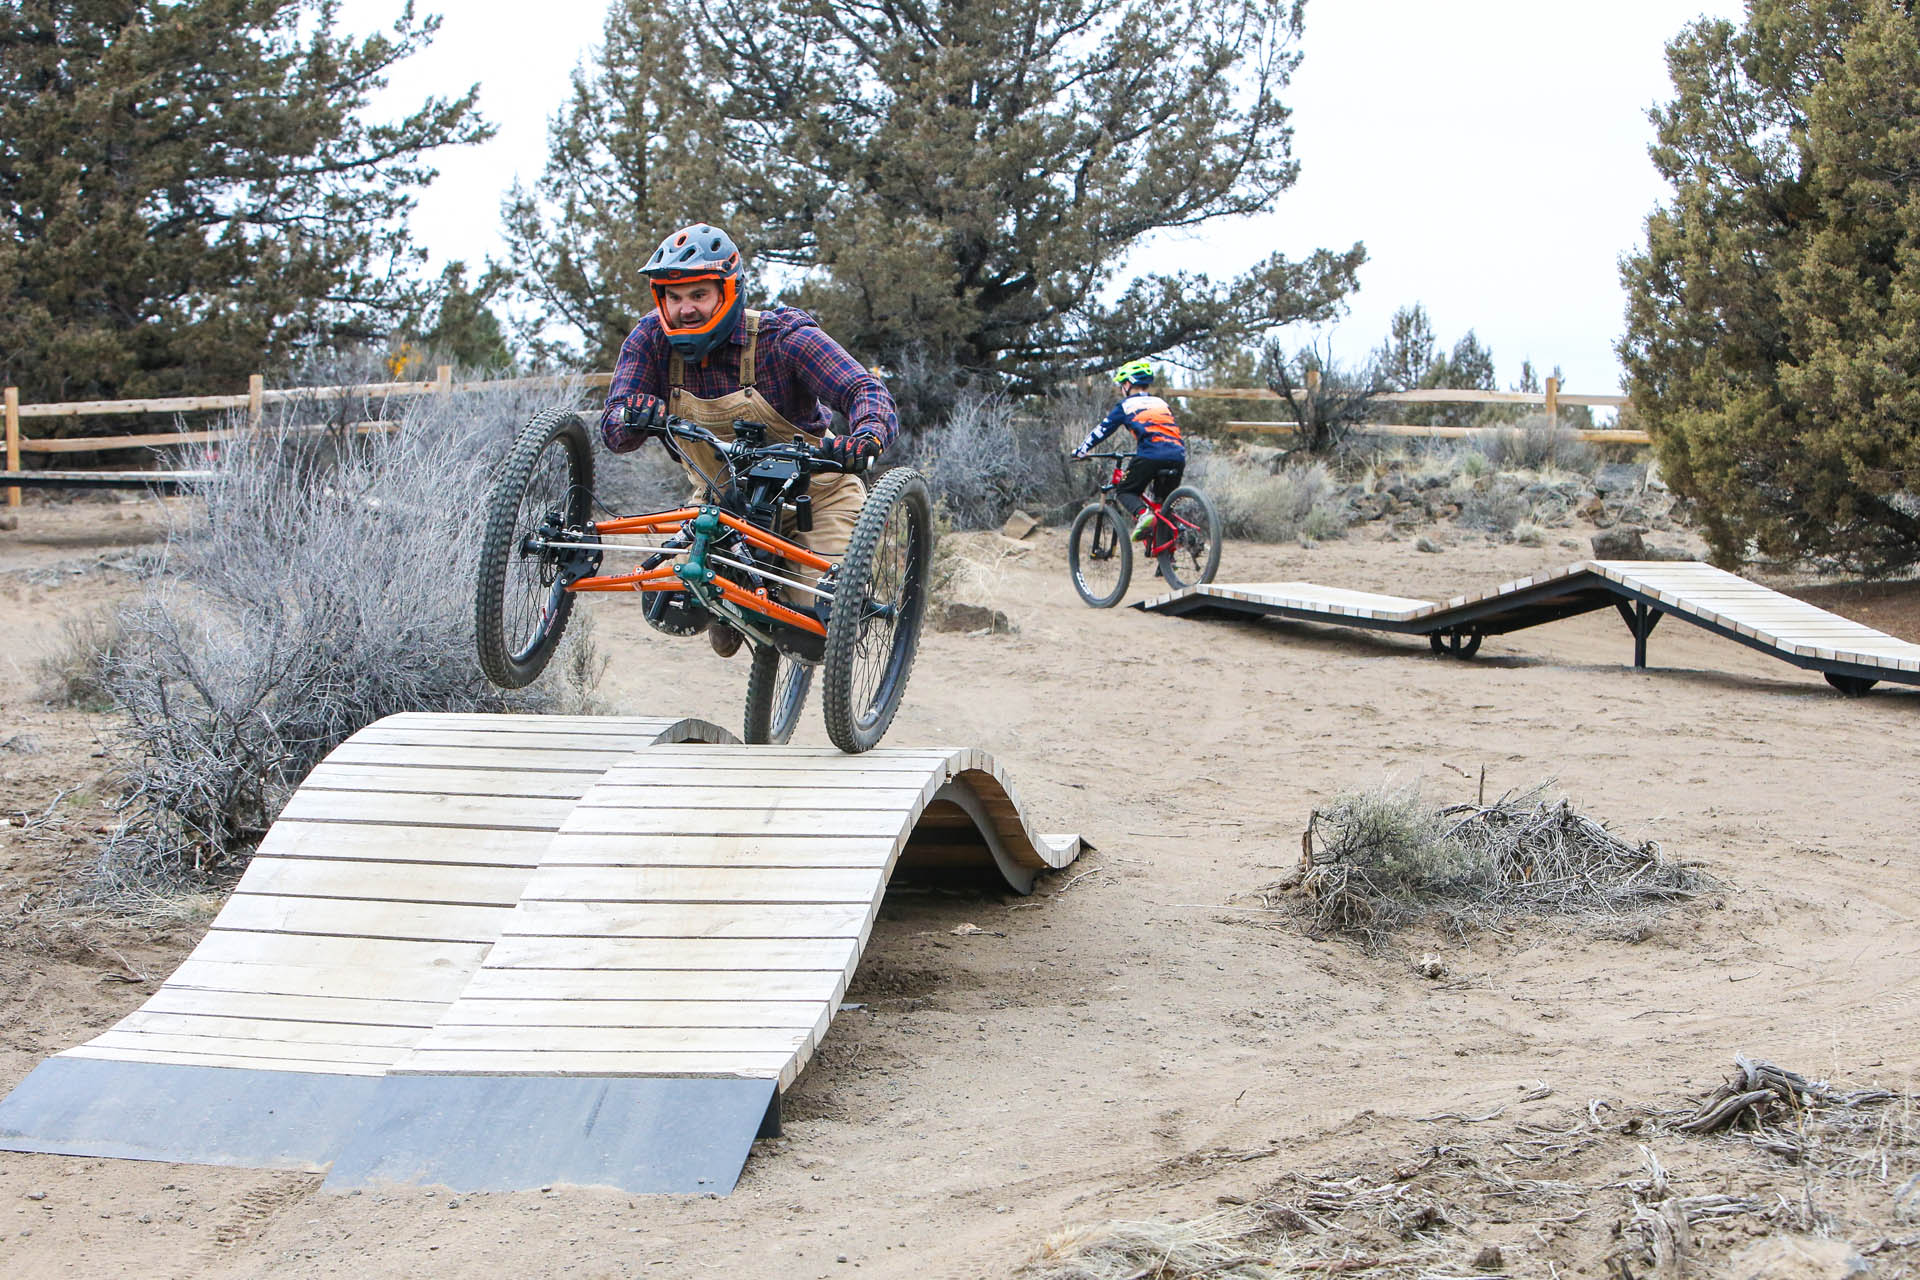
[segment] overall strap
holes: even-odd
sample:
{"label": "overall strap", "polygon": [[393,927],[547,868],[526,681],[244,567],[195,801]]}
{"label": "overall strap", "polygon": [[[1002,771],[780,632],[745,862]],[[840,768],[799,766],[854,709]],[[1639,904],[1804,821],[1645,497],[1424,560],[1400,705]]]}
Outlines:
{"label": "overall strap", "polygon": [[739,362],[738,375],[740,385],[743,390],[754,388],[756,370],[755,365],[758,332],[761,313],[756,310],[748,309],[743,314],[745,338]]}
{"label": "overall strap", "polygon": [[669,390],[679,390],[685,388],[685,362],[683,356],[677,351],[670,351],[668,366],[667,381]]}

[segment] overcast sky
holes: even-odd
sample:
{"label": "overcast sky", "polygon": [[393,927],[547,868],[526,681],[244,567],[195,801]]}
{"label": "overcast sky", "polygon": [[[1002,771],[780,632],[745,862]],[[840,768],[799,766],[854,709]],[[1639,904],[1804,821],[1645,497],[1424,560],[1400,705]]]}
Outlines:
{"label": "overcast sky", "polygon": [[[1266,215],[1217,224],[1151,245],[1134,263],[1142,269],[1239,270],[1277,248],[1292,255],[1364,241],[1370,256],[1348,316],[1330,331],[1337,359],[1359,362],[1380,339],[1397,307],[1423,301],[1444,344],[1473,328],[1494,354],[1502,386],[1512,383],[1528,357],[1544,372],[1559,363],[1568,391],[1612,393],[1621,379],[1613,349],[1625,310],[1616,261],[1641,241],[1643,219],[1665,192],[1645,153],[1652,134],[1645,111],[1668,94],[1663,45],[1701,14],[1739,18],[1740,0],[1614,0],[1606,5],[1547,0],[1309,0],[1303,64],[1288,93],[1302,178]],[[478,81],[483,113],[500,128],[492,143],[441,156],[441,176],[414,215],[416,236],[439,260],[501,257],[499,204],[515,175],[531,182],[544,166],[547,122],[566,94],[569,70],[599,41],[607,0],[418,0],[422,12],[442,11],[444,24],[433,48],[397,70],[387,103],[393,108],[431,93],[453,94]],[[364,32],[392,22],[402,0],[343,0],[342,24]]]}

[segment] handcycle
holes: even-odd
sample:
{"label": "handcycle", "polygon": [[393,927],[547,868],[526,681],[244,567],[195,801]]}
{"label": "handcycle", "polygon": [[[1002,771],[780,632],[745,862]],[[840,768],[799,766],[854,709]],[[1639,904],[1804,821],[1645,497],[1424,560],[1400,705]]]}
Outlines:
{"label": "handcycle", "polygon": [[[798,722],[817,666],[822,670],[824,717],[829,737],[843,752],[856,753],[875,747],[891,723],[910,675],[925,610],[933,544],[931,505],[925,481],[910,468],[891,469],[873,486],[856,518],[846,551],[835,563],[780,534],[783,517],[800,533],[811,529],[810,478],[844,470],[840,463],[800,441],[768,443],[763,424],[736,420],[731,442],[686,419],[670,418],[652,431],[684,462],[689,444],[711,450],[721,472],[694,467],[705,479],[704,501],[667,510],[594,520],[592,440],[580,414],[548,410],[524,427],[497,472],[486,508],[475,599],[478,658],[487,677],[502,688],[522,688],[539,676],[558,645],[577,596],[597,592],[645,592],[644,616],[658,630],[681,637],[700,634],[712,620],[734,627],[752,645],[743,737],[749,743],[786,743]],[[600,574],[602,560],[608,556],[637,556],[637,570]],[[645,543],[609,541],[622,536],[647,536]]]}
{"label": "handcycle", "polygon": [[[1132,574],[1131,520],[1114,495],[1134,455],[1122,453],[1094,453],[1083,455],[1086,460],[1113,460],[1113,471],[1099,487],[1097,496],[1076,515],[1068,534],[1069,563],[1075,589],[1087,605],[1097,608],[1114,607],[1124,596]],[[1140,496],[1153,516],[1143,551],[1156,562],[1158,575],[1173,589],[1213,581],[1222,548],[1220,519],[1210,500],[1197,488],[1181,484],[1160,504],[1143,492]]]}

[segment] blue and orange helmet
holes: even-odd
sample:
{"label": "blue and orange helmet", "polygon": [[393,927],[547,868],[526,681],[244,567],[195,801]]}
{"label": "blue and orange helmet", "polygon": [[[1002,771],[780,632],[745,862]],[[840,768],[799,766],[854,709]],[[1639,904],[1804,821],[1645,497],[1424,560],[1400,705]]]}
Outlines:
{"label": "blue and orange helmet", "polygon": [[[648,277],[668,342],[684,357],[700,361],[732,334],[743,306],[739,286],[741,255],[731,238],[719,228],[703,223],[686,226],[668,236],[641,270]],[[721,291],[721,304],[707,321],[697,327],[677,328],[667,310],[664,293],[666,286],[704,282],[714,282]]]}

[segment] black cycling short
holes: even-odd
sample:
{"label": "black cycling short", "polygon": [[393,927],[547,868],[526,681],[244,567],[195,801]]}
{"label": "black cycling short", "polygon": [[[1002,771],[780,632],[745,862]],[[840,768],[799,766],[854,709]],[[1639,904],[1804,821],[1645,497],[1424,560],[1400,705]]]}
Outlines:
{"label": "black cycling short", "polygon": [[1145,507],[1137,495],[1150,490],[1154,502],[1162,504],[1180,484],[1184,474],[1185,460],[1145,459],[1136,457],[1128,466],[1126,473],[1115,488],[1115,493],[1129,514],[1137,514]]}

